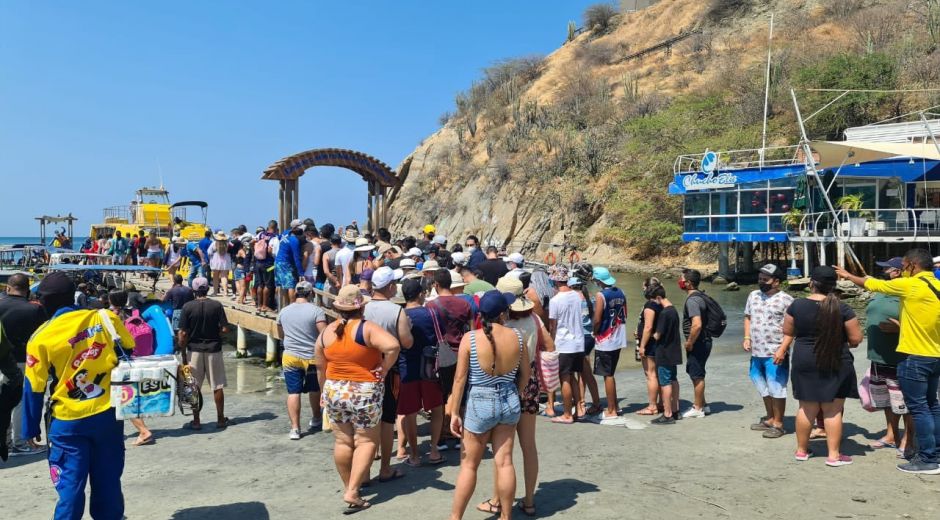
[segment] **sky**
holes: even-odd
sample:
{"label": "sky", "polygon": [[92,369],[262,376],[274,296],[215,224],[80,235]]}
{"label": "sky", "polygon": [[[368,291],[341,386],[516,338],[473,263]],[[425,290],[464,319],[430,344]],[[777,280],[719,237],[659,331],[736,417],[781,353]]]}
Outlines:
{"label": "sky", "polygon": [[[370,154],[395,168],[420,142],[438,128],[439,115],[454,108],[454,95],[479,77],[482,68],[502,58],[552,52],[565,41],[568,20],[580,21],[583,8],[596,2],[575,0],[444,2],[339,1],[89,2],[6,0],[0,4],[0,201],[0,236],[38,235],[37,215],[71,213],[78,217],[77,237],[102,218],[102,207],[129,203],[136,188],[164,183],[173,201],[198,199],[209,202],[209,225],[228,229],[242,223],[251,228],[277,215],[277,182],[260,180],[261,171],[278,159],[307,149],[330,147],[349,148]],[[366,185],[357,174],[343,169],[313,168],[300,181],[300,214],[319,223],[366,221]]]}

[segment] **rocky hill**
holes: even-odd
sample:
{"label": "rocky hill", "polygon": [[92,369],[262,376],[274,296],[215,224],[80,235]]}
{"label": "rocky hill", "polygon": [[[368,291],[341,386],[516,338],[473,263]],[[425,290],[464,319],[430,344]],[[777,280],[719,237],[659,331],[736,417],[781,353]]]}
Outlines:
{"label": "rocky hill", "polygon": [[[707,261],[713,251],[707,246],[681,243],[680,199],[665,194],[676,155],[714,149],[756,148],[760,146],[769,16],[775,12],[769,144],[792,144],[798,139],[789,88],[922,88],[938,86],[940,75],[940,0],[666,0],[632,13],[633,0],[628,0],[622,12],[608,5],[588,9],[583,32],[569,25],[567,42],[549,56],[508,59],[485,69],[480,80],[455,97],[455,112],[442,115],[442,128],[424,140],[401,164],[407,175],[402,189],[393,195],[389,213],[394,232],[416,234],[424,224],[435,223],[441,233],[458,240],[472,232],[484,240],[540,257],[554,244],[575,244],[593,261],[623,266],[655,260],[658,266]],[[903,113],[907,108],[927,106],[929,95],[880,95],[847,96],[809,127],[812,136],[838,138],[843,128]],[[828,100],[821,94],[798,90],[801,106],[818,108]],[[565,28],[559,28],[560,41],[565,39]]]}

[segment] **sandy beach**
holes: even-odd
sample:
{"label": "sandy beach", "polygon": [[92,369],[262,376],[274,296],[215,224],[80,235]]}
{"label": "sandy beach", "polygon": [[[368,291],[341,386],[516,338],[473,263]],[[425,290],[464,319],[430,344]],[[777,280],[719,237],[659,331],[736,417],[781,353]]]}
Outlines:
{"label": "sandy beach", "polygon": [[[825,441],[813,441],[817,457],[801,463],[793,460],[794,434],[772,441],[748,429],[764,410],[746,375],[747,355],[719,355],[710,361],[708,394],[713,414],[706,418],[684,420],[673,426],[648,426],[649,418],[633,415],[646,395],[639,370],[622,370],[618,377],[619,392],[633,428],[589,424],[559,425],[539,419],[540,480],[536,497],[539,517],[594,519],[723,518],[895,518],[934,519],[940,517],[940,477],[917,477],[897,472],[894,450],[871,451],[866,445],[883,427],[882,415],[864,412],[855,400],[847,404],[844,452],[855,457],[854,465],[837,469],[824,466]],[[281,380],[255,361],[227,359],[228,364],[227,414],[234,422],[226,431],[187,432],[179,427],[186,421],[180,416],[148,420],[157,438],[155,445],[135,448],[129,445],[136,433],[127,422],[128,447],[123,481],[127,519],[199,519],[254,520],[306,517],[343,518],[340,482],[332,464],[332,434],[318,432],[290,442]],[[406,478],[368,488],[364,496],[374,504],[372,509],[357,514],[357,518],[446,518],[458,469],[457,453],[447,450],[448,462],[443,466],[414,468],[399,465]],[[44,457],[14,459],[0,466],[0,495],[4,496],[3,517],[24,520],[50,518],[56,498]],[[492,486],[492,465],[484,460],[472,505],[484,500]],[[790,402],[786,428],[792,432],[795,403]],[[516,453],[519,490],[522,486],[521,454]],[[860,374],[865,364],[861,348],[855,364]],[[488,518],[471,508],[465,518]],[[684,372],[680,377],[683,392],[690,390]],[[214,418],[214,409],[209,404],[204,417]],[[304,410],[303,423],[309,419],[309,410]]]}

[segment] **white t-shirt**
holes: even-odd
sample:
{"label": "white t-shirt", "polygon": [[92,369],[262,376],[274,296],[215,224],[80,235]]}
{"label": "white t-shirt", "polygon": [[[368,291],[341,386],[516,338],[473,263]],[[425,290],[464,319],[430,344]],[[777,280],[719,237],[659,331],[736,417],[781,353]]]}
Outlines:
{"label": "white t-shirt", "polygon": [[340,277],[340,281],[345,285],[347,282],[347,278],[346,274],[350,264],[354,256],[354,252],[352,248],[344,247],[337,252],[335,257],[334,264],[342,269],[343,276]]}
{"label": "white t-shirt", "polygon": [[580,353],[584,351],[584,337],[581,312],[581,298],[578,292],[572,291],[559,291],[549,302],[549,318],[556,321],[555,348],[560,353]]}
{"label": "white t-shirt", "polygon": [[274,236],[268,240],[268,245],[271,250],[271,258],[276,258],[279,249],[280,241],[280,236]]}

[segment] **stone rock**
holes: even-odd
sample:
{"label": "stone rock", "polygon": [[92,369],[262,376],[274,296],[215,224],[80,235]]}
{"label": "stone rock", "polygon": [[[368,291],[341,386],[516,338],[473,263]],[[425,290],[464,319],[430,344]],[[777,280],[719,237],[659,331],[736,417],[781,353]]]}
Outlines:
{"label": "stone rock", "polygon": [[728,291],[738,291],[740,290],[740,286],[735,282],[730,282],[725,286],[723,290]]}
{"label": "stone rock", "polygon": [[728,280],[723,277],[719,275],[716,275],[712,280],[711,284],[716,285],[724,285],[729,283]]}

